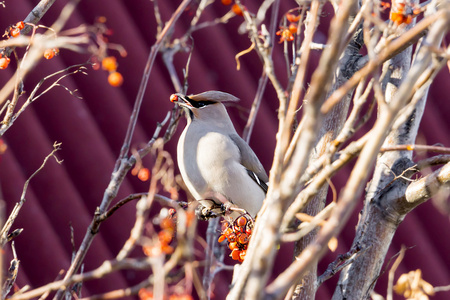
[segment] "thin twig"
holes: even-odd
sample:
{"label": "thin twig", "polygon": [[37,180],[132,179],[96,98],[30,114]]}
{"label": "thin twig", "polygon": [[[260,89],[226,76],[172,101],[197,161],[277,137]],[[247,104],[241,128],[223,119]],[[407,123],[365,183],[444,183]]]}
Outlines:
{"label": "thin twig", "polygon": [[53,149],[50,154],[45,157],[43,162],[39,168],[25,181],[20,200],[15,206],[2,229],[0,233],[0,244],[2,248],[8,240],[7,236],[14,222],[18,215],[26,200],[26,195],[29,184],[32,178],[38,174],[45,166],[48,160],[53,156],[58,164],[62,163],[54,154],[61,149],[61,143],[54,142]]}
{"label": "thin twig", "polygon": [[403,259],[405,254],[406,248],[403,244],[400,251],[400,252],[394,263],[391,268],[389,272],[388,280],[388,284],[386,300],[392,300],[393,298],[393,285],[395,272]]}
{"label": "thin twig", "polygon": [[324,282],[329,279],[355,260],[359,256],[368,249],[363,249],[358,245],[351,248],[349,252],[338,256],[335,261],[329,264],[326,270],[323,274],[318,277],[316,287],[317,288]]}

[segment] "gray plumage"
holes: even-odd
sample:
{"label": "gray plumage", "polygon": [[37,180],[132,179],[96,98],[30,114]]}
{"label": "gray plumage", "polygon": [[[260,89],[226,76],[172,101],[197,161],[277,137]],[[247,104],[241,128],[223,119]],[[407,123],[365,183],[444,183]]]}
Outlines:
{"label": "gray plumage", "polygon": [[[200,94],[187,96],[179,94],[172,95],[171,100],[176,102],[185,109],[188,121],[178,143],[177,155],[180,172],[187,187],[196,200],[206,207],[211,207],[213,203],[209,199],[220,199],[212,195],[221,195],[232,203],[245,210],[254,218],[261,207],[267,190],[268,177],[261,163],[249,145],[237,134],[233,125],[222,102],[230,101],[235,102],[239,99],[227,93],[216,91],[209,91]],[[241,214],[236,212],[231,214],[232,218]]]}

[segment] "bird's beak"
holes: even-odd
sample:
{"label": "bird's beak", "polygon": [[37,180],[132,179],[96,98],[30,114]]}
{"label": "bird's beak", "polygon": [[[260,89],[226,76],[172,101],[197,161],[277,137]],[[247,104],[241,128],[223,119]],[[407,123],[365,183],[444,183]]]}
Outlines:
{"label": "bird's beak", "polygon": [[192,108],[193,107],[191,103],[185,98],[187,97],[181,94],[177,93],[178,94],[172,94],[170,97],[170,101],[179,105],[183,107],[190,108]]}

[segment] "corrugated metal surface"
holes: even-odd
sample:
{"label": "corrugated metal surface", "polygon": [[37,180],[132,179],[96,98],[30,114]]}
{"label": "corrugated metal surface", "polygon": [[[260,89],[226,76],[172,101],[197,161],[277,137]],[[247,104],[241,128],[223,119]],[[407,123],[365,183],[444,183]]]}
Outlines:
{"label": "corrugated metal surface", "polygon": [[[74,228],[76,245],[80,243],[94,211],[100,202],[121,146],[149,50],[155,39],[156,27],[151,0],[121,1],[98,0],[81,2],[66,28],[74,27],[84,23],[93,23],[97,16],[107,16],[107,25],[115,31],[110,41],[124,45],[128,52],[127,58],[118,58],[119,70],[126,80],[121,88],[113,88],[106,83],[107,72],[89,70],[89,76],[75,75],[64,80],[64,84],[84,99],[76,99],[61,88],[55,88],[26,111],[4,137],[8,150],[0,159],[0,181],[8,213],[19,198],[25,181],[40,165],[51,149],[54,141],[62,142],[62,150],[56,155],[64,161],[60,166],[53,160],[32,180],[27,195],[27,201],[14,226],[26,229],[15,242],[21,264],[18,285],[29,284],[36,287],[54,280],[60,270],[68,267],[71,258],[70,225]],[[242,71],[235,71],[234,55],[249,46],[248,37],[235,33],[242,20],[235,18],[227,24],[205,29],[194,33],[195,48],[190,68],[189,89],[192,93],[213,89],[228,91],[243,100],[239,103],[245,110],[234,107],[229,109],[237,128],[241,133],[262,71],[257,55],[253,52],[241,58]],[[416,247],[408,251],[399,273],[421,268],[425,279],[434,285],[446,285],[450,283],[450,246],[448,217],[438,213],[431,203],[426,203],[411,213],[399,228],[387,257],[395,254],[402,244]],[[174,91],[164,64],[159,57],[152,72],[133,141],[133,147],[139,147],[151,137],[157,123],[173,105],[167,100]],[[450,142],[448,134],[450,108],[447,99],[450,83],[448,72],[444,70],[433,84],[420,132],[421,139],[429,144],[440,143],[448,146]],[[85,270],[94,269],[102,260],[113,258],[129,234],[134,217],[134,205],[127,205],[101,227],[101,231],[87,255]],[[250,144],[269,171],[275,143],[277,101],[273,89],[268,85]],[[58,58],[41,62],[25,83],[25,89],[28,93],[42,77],[70,65],[84,61],[87,57],[63,50]],[[110,275],[106,281],[86,283],[84,291],[86,295],[124,287],[136,282],[135,276],[143,276],[130,271]],[[6,2],[6,8],[0,8],[0,29],[9,25],[23,19],[38,1],[15,0]],[[357,216],[357,212],[340,238],[338,252],[346,252],[352,243]],[[148,186],[129,176],[121,188],[118,199],[134,192],[146,191]],[[228,10],[218,1],[205,11],[204,20],[211,20],[221,16]],[[41,22],[50,26],[67,1],[57,1]],[[162,16],[166,21],[180,1],[159,1]],[[335,277],[320,288],[317,299],[330,299],[334,289]],[[177,26],[179,34],[183,33],[192,10],[187,10]],[[188,54],[179,54],[174,62],[180,75]],[[218,300],[223,298],[222,291],[228,287],[228,281],[216,282]],[[345,183],[349,170],[344,170],[334,181],[338,187]],[[277,64],[284,64],[281,46],[276,45],[275,60]],[[10,68],[0,72],[1,86],[13,74]],[[175,138],[165,146],[175,156],[176,139],[181,131],[179,127]],[[379,279],[378,293],[385,294],[386,274]],[[294,2],[283,1],[281,13],[295,6]],[[334,258],[336,254],[329,254],[321,265],[322,269]],[[279,258],[277,272],[291,260]],[[251,11],[260,1],[246,1]],[[324,23],[323,35],[317,35],[317,40],[323,40],[327,30]],[[448,299],[448,293],[438,295],[434,299]],[[283,247],[283,251],[290,253],[289,247]],[[313,58],[316,62],[319,55],[315,52]],[[223,274],[220,280],[230,280]]]}

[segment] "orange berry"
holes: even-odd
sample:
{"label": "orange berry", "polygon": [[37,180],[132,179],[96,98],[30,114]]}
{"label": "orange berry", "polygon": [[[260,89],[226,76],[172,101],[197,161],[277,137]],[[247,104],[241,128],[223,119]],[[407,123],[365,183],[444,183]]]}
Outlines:
{"label": "orange berry", "polygon": [[293,34],[297,34],[297,25],[295,23],[291,23],[289,26],[289,31]]}
{"label": "orange berry", "polygon": [[234,233],[232,233],[228,235],[227,236],[228,241],[232,243],[236,241],[236,234]]}
{"label": "orange berry", "polygon": [[246,255],[246,250],[244,250],[240,252],[239,257],[242,261],[243,261]]}
{"label": "orange berry", "polygon": [[170,97],[170,101],[173,102],[178,101],[178,96],[176,94],[172,94]]}
{"label": "orange berry", "polygon": [[5,69],[7,68],[10,62],[10,58],[6,57],[2,57],[1,59],[0,57],[0,70]]}
{"label": "orange berry", "polygon": [[169,231],[165,230],[163,230],[158,233],[158,237],[161,243],[164,243],[169,244],[172,240],[172,235]]}
{"label": "orange berry", "polygon": [[223,234],[227,236],[231,234],[233,232],[231,228],[226,228],[223,232]]}
{"label": "orange berry", "polygon": [[235,5],[234,3],[231,9],[235,14],[239,16],[243,16],[243,13],[241,9],[238,4],[235,3]]}
{"label": "orange berry", "polygon": [[108,79],[109,84],[114,87],[118,87],[122,85],[123,81],[123,76],[118,72],[113,72],[109,74]]}
{"label": "orange berry", "polygon": [[224,235],[220,235],[222,236],[219,236],[218,241],[219,243],[223,242],[226,238]]}
{"label": "orange berry", "polygon": [[160,225],[161,228],[167,230],[174,230],[175,228],[175,223],[172,219],[166,218],[165,218],[161,220]]}
{"label": "orange berry", "polygon": [[293,14],[287,13],[286,16],[287,20],[290,22],[296,23],[297,22],[300,20],[300,15],[296,16]]}
{"label": "orange berry", "polygon": [[52,59],[55,55],[55,53],[53,49],[46,49],[44,53],[44,57],[47,59]]}
{"label": "orange berry", "polygon": [[172,254],[174,250],[174,248],[169,245],[168,245],[164,243],[162,243],[161,246],[161,251],[166,254]]}
{"label": "orange berry", "polygon": [[[137,176],[140,180],[144,182],[148,180],[150,176],[150,172],[148,168],[141,168],[138,173]],[[112,86],[111,82],[110,83]]]}
{"label": "orange berry", "polygon": [[22,21],[20,21],[16,23],[15,27],[19,29],[20,30],[24,29],[24,22]]}
{"label": "orange berry", "polygon": [[237,248],[233,249],[233,250],[231,254],[232,259],[234,260],[238,260],[239,258],[240,252],[242,252],[238,249]]}
{"label": "orange berry", "polygon": [[20,29],[18,28],[12,28],[11,27],[10,34],[12,37],[16,37],[20,35]]}
{"label": "orange berry", "polygon": [[237,243],[235,242],[230,242],[228,246],[230,250],[235,250],[233,249],[237,248]]}
{"label": "orange berry", "polygon": [[221,0],[221,3],[224,5],[230,5],[232,2],[232,0]]}
{"label": "orange berry", "polygon": [[117,62],[115,57],[113,56],[108,56],[110,57],[105,57],[102,61],[102,69],[112,72],[112,71],[116,71],[117,67]]}
{"label": "orange berry", "polygon": [[139,299],[142,300],[151,300],[153,299],[153,295],[152,291],[148,290],[144,288],[141,288],[138,293]]}
{"label": "orange berry", "polygon": [[247,222],[247,218],[243,216],[242,216],[238,218],[237,223],[238,226],[241,227],[245,226]]}
{"label": "orange berry", "polygon": [[247,244],[249,240],[249,238],[247,234],[243,233],[241,235],[240,233],[237,239],[237,241],[241,244]]}
{"label": "orange berry", "polygon": [[284,26],[281,26],[279,31],[276,32],[276,35],[281,35],[279,43],[281,43],[285,41],[293,41],[294,39],[294,37],[290,30]]}

